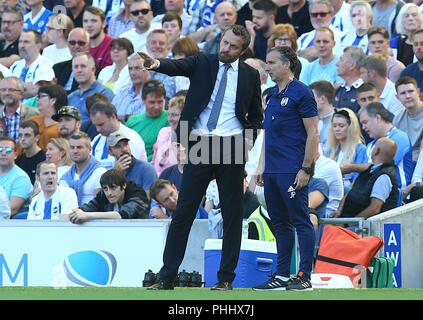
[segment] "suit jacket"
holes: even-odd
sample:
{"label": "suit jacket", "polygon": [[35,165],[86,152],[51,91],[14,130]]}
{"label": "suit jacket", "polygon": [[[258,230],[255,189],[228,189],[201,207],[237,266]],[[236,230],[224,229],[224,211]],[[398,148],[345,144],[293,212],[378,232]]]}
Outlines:
{"label": "suit jacket", "polygon": [[[219,67],[218,54],[207,54],[200,52],[193,56],[183,59],[174,60],[170,59],[159,59],[160,65],[156,71],[172,76],[184,76],[190,78],[190,86],[187,93],[184,107],[182,111],[179,124],[176,133],[179,142],[183,139],[189,138],[180,135],[185,133],[179,129],[182,121],[188,121],[188,132],[184,132],[189,134],[202,111],[207,107],[214,88]],[[244,129],[252,129],[256,130],[262,128],[263,116],[259,74],[257,70],[240,61],[239,65],[237,90],[235,108],[235,113],[237,118],[242,125]]]}

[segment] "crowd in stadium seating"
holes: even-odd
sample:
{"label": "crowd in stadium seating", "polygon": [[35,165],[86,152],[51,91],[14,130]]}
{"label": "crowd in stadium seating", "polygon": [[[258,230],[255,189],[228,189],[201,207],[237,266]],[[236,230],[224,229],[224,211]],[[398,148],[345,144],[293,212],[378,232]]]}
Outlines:
{"label": "crowd in stadium seating", "polygon": [[[309,187],[309,204],[313,223],[317,226],[317,217],[361,216],[365,218],[422,197],[423,165],[422,141],[423,131],[423,9],[422,1],[382,0],[371,1],[355,0],[192,0],[6,0],[0,2],[0,219],[67,219],[75,223],[96,219],[156,219],[171,218],[177,202],[186,154],[183,146],[172,140],[172,133],[178,125],[190,79],[179,76],[173,77],[145,69],[138,51],[148,52],[154,58],[180,59],[195,55],[199,51],[213,54],[218,52],[222,31],[233,23],[245,26],[251,36],[251,44],[241,59],[259,71],[265,109],[267,89],[275,85],[266,72],[266,52],[273,46],[289,46],[297,52],[301,65],[295,76],[313,90],[318,107],[320,147],[315,157],[314,175]],[[262,187],[255,185],[255,172],[263,138],[261,133],[249,153],[245,177],[245,219],[258,212],[268,221]],[[219,208],[219,196],[216,184],[212,180],[196,218],[214,217]],[[361,210],[351,210],[358,200]]]}

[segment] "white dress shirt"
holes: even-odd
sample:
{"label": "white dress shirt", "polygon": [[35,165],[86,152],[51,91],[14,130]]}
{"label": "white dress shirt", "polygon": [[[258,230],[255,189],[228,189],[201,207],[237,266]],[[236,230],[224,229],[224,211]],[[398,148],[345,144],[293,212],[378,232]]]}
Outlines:
{"label": "white dress shirt", "polygon": [[207,127],[207,123],[210,116],[224,70],[224,63],[219,61],[219,68],[214,89],[207,106],[200,114],[199,118],[193,126],[194,132],[200,135],[215,135],[224,136],[241,134],[243,130],[243,126],[236,117],[235,110],[236,99],[238,79],[239,60],[233,61],[227,72],[227,84],[225,93],[216,128],[210,132]]}

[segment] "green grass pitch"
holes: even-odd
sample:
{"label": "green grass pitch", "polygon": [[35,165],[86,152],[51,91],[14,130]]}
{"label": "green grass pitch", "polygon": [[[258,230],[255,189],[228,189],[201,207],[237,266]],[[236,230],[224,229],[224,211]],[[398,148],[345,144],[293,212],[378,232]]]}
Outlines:
{"label": "green grass pitch", "polygon": [[194,300],[423,300],[423,289],[404,289],[400,288],[388,289],[316,289],[306,292],[277,291],[273,292],[264,292],[254,291],[248,288],[245,289],[237,288],[231,291],[221,292],[212,291],[208,288],[175,288],[175,290],[157,291],[146,290],[146,288],[133,288],[111,287],[100,288],[96,287],[69,287],[65,289],[58,289],[50,287],[0,287],[0,300],[187,300],[185,301]]}

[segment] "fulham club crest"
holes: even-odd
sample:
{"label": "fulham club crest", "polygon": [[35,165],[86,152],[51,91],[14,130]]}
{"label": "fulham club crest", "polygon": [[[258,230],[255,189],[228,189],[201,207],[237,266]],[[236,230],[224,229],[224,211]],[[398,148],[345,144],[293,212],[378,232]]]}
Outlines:
{"label": "fulham club crest", "polygon": [[288,97],[285,97],[281,99],[281,105],[282,107],[287,105],[288,101]]}

